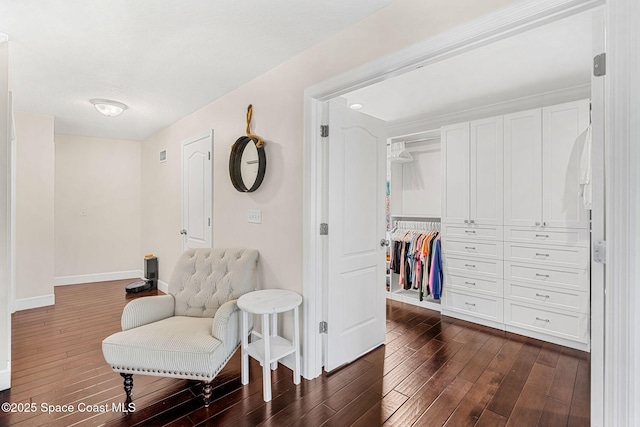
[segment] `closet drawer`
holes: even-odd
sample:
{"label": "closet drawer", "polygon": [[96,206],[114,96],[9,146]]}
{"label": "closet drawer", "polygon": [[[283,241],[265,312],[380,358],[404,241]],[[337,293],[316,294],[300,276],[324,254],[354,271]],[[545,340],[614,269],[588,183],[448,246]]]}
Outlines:
{"label": "closet drawer", "polygon": [[496,240],[503,241],[503,226],[492,226],[471,224],[467,225],[457,224],[450,224],[442,223],[442,233],[447,238],[461,238],[466,240],[471,239]]}
{"label": "closet drawer", "polygon": [[581,269],[585,269],[589,267],[589,253],[588,248],[572,246],[552,246],[542,245],[524,244],[509,242],[504,242],[504,260],[516,261],[540,264],[547,266],[554,266],[569,267]]}
{"label": "closet drawer", "polygon": [[545,307],[577,311],[583,313],[589,313],[589,294],[583,291],[560,289],[552,289],[535,285],[506,281],[504,288],[504,297],[516,301],[540,305]]}
{"label": "closet drawer", "polygon": [[540,307],[505,299],[504,302],[504,324],[513,326],[584,343],[588,343],[588,321],[589,317],[587,314],[571,312]]}
{"label": "closet drawer", "polygon": [[472,295],[454,290],[450,289],[446,289],[443,298],[443,304],[447,309],[452,311],[486,319],[489,320],[502,323],[503,319],[503,302],[502,298],[493,298],[488,296],[476,295]]}
{"label": "closet drawer", "polygon": [[504,240],[519,243],[529,243],[551,245],[557,245],[589,247],[589,234],[587,229],[552,229],[546,228],[542,229],[538,228],[516,227],[505,227],[504,232]]}
{"label": "closet drawer", "polygon": [[590,284],[589,271],[585,269],[575,269],[549,266],[551,267],[545,267],[529,264],[514,263],[506,261],[504,264],[504,272],[505,280],[524,282],[535,284],[540,284],[555,288],[558,287],[575,290],[586,291],[590,291]]}
{"label": "closet drawer", "polygon": [[477,257],[497,259],[503,259],[503,246],[502,242],[464,240],[460,240],[448,238],[444,238],[442,243],[443,245],[443,250],[448,254],[452,255]]}
{"label": "closet drawer", "polygon": [[495,260],[472,258],[461,258],[454,256],[450,256],[444,251],[444,264],[445,274],[455,274],[465,276],[475,277],[480,276],[494,278],[503,278],[503,262],[500,260]]}
{"label": "closet drawer", "polygon": [[454,289],[492,296],[502,297],[503,293],[503,283],[501,279],[480,278],[476,277],[473,278],[461,276],[454,274],[448,274],[444,276],[444,283],[443,288]]}

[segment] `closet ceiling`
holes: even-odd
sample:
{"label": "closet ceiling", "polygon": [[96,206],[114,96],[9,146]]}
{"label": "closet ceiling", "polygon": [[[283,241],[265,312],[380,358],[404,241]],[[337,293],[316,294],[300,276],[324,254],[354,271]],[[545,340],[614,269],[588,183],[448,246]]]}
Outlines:
{"label": "closet ceiling", "polygon": [[[394,0],[268,0],[217,1],[205,0],[68,0],[62,1],[4,0],[0,17],[0,32],[8,34],[10,41],[11,80],[15,109],[54,116],[57,133],[140,140],[169,125],[305,50],[390,4]],[[113,99],[127,104],[130,108],[117,119],[100,115],[88,101],[93,98]]]}
{"label": "closet ceiling", "polygon": [[349,104],[354,103],[363,104],[362,112],[387,121],[390,125],[420,120],[426,117],[437,117],[525,97],[582,85],[590,84],[592,57],[592,13],[582,13],[470,51],[358,90],[344,96]]}

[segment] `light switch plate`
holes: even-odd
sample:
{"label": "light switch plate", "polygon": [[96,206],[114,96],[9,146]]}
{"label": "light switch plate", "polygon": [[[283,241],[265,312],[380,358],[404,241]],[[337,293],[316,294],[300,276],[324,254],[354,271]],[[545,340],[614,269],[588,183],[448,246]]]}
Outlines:
{"label": "light switch plate", "polygon": [[248,210],[247,215],[247,221],[250,223],[256,223],[258,224],[262,222],[262,219],[261,210]]}

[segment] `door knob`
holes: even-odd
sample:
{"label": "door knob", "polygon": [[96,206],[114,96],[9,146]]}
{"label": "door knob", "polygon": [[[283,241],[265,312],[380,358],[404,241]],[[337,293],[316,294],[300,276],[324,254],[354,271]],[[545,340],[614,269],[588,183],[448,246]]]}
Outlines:
{"label": "door knob", "polygon": [[180,233],[181,235],[185,235],[187,234],[187,230],[186,229],[182,229],[181,231],[180,229]]}
{"label": "door knob", "polygon": [[390,243],[389,240],[385,239],[381,239],[380,242],[380,246],[382,247],[389,246]]}

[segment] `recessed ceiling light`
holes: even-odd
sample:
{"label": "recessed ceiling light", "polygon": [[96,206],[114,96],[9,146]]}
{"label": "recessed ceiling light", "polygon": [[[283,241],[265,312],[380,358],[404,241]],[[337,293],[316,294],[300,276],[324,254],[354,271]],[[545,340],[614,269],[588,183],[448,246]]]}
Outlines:
{"label": "recessed ceiling light", "polygon": [[363,104],[357,103],[353,103],[349,105],[349,108],[354,110],[358,110],[362,108],[363,108]]}
{"label": "recessed ceiling light", "polygon": [[119,115],[129,107],[121,102],[103,99],[91,99],[90,101],[100,113],[107,116],[114,117]]}

